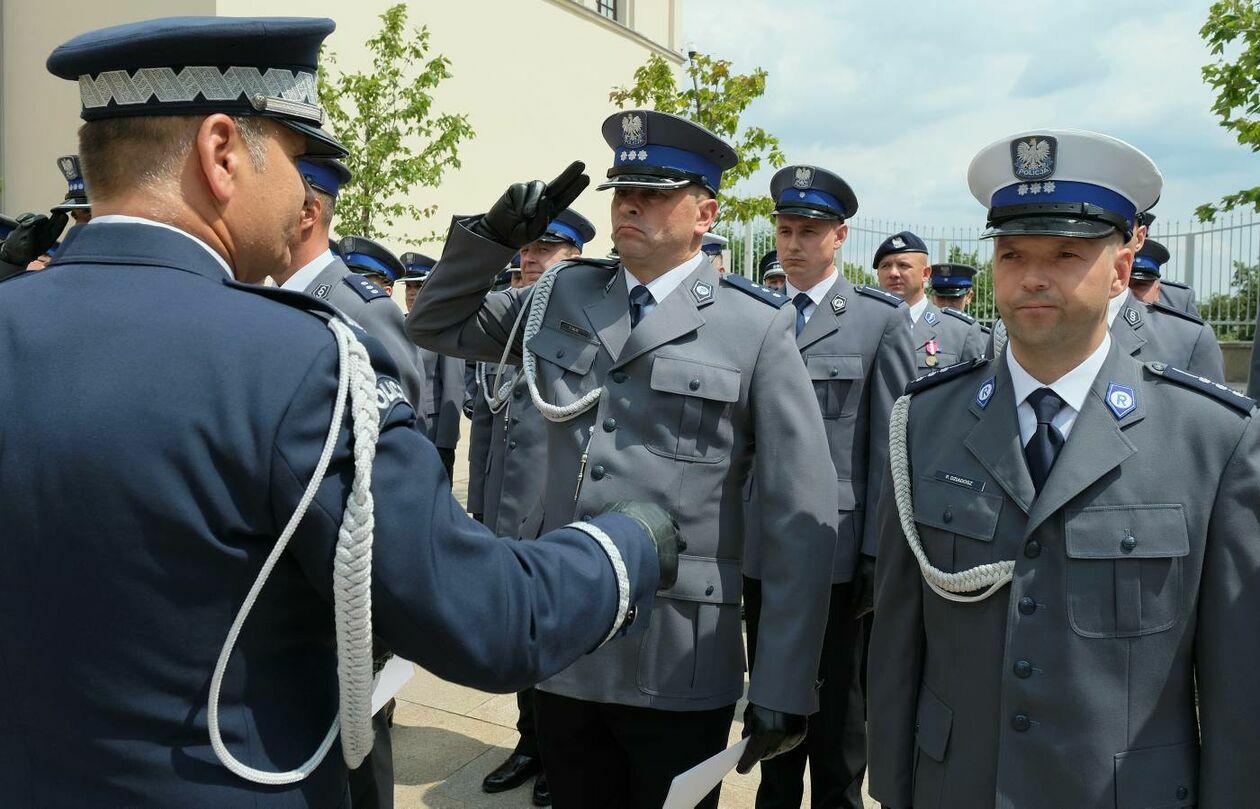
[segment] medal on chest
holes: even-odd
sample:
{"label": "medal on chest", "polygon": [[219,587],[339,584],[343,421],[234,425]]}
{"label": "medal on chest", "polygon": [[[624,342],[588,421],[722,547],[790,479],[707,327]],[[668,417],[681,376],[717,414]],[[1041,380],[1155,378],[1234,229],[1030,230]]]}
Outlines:
{"label": "medal on chest", "polygon": [[938,365],[938,359],[936,355],[939,353],[939,341],[935,339],[931,339],[925,343],[924,349],[927,356],[925,360],[926,365],[930,367]]}

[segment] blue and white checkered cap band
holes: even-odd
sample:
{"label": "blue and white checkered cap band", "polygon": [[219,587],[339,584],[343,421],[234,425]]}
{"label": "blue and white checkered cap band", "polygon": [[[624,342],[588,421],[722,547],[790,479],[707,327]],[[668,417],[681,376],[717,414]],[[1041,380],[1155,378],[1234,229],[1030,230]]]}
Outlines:
{"label": "blue and white checkered cap band", "polygon": [[1023,182],[1003,187],[993,194],[990,207],[995,208],[1010,206],[1049,203],[1090,204],[1123,217],[1132,225],[1138,212],[1134,203],[1121,194],[1110,189],[1090,183],[1061,180],[1049,180],[1038,182]]}
{"label": "blue and white checkered cap band", "polygon": [[697,154],[678,148],[656,145],[646,145],[638,148],[622,147],[614,152],[614,168],[631,169],[637,166],[671,169],[698,176],[715,187],[719,185],[722,172],[718,165]]}
{"label": "blue and white checkered cap band", "polygon": [[801,190],[794,188],[789,188],[782,193],[777,201],[778,206],[799,206],[816,207],[821,206],[839,213],[842,217],[847,216],[843,206],[837,198],[825,192],[814,189]]}
{"label": "blue and white checkered cap band", "polygon": [[584,242],[579,232],[574,228],[566,223],[559,220],[554,220],[548,226],[546,232],[563,238],[572,242],[581,249],[584,245]]}
{"label": "blue and white checkered cap band", "polygon": [[150,104],[154,98],[159,103],[184,103],[196,101],[199,96],[206,101],[229,101],[263,99],[282,100],[294,104],[292,110],[287,106],[281,111],[322,123],[323,113],[319,106],[315,73],[269,67],[265,72],[254,67],[234,66],[223,69],[212,66],[186,66],[177,72],[171,67],[142,68],[132,73],[124,70],[106,71],[94,77],[86,74],[78,76],[82,106],[86,110],[105,108],[112,102],[120,106]]}
{"label": "blue and white checkered cap band", "polygon": [[347,265],[364,269],[369,269],[375,272],[379,272],[391,281],[396,280],[395,269],[376,258],[362,253],[351,253],[344,256],[343,260]]}

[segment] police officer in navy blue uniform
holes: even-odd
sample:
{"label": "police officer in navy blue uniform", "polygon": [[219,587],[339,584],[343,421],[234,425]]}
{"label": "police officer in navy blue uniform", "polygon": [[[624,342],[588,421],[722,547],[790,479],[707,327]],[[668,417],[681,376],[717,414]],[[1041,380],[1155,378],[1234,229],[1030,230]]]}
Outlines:
{"label": "police officer in navy blue uniform", "polygon": [[[562,669],[615,635],[641,628],[655,588],[671,585],[677,544],[669,518],[656,506],[611,504],[608,512],[526,543],[502,541],[466,517],[452,497],[433,446],[418,432],[383,350],[318,299],[260,284],[286,261],[304,190],[295,159],[309,153],[339,154],[342,148],[319,128],[315,76],[318,48],[335,25],[324,19],[176,18],[123,25],[81,35],[54,51],[48,66],[56,76],[78,81],[84,108],[80,153],[98,217],[69,236],[52,270],[9,278],[0,292],[0,319],[9,335],[0,347],[0,378],[23,381],[0,389],[6,419],[0,427],[4,566],[0,566],[0,780],[8,807],[348,807],[342,743],[327,731],[338,710],[339,633],[332,620],[344,586],[333,581],[334,548],[346,513],[374,508],[370,627],[398,653],[449,680],[482,689],[512,691]],[[221,680],[214,723],[208,718],[209,682],[238,610],[325,460],[328,467],[290,541],[273,559]],[[342,423],[331,422],[338,394],[340,340],[367,349],[376,395]],[[220,763],[229,755],[259,771],[299,771],[277,784],[259,784]],[[371,470],[354,466],[372,448],[350,434],[350,422],[365,435],[380,420]],[[48,722],[53,703],[72,720]],[[63,494],[76,491],[76,507],[65,509]],[[327,756],[311,755],[328,738]]]}

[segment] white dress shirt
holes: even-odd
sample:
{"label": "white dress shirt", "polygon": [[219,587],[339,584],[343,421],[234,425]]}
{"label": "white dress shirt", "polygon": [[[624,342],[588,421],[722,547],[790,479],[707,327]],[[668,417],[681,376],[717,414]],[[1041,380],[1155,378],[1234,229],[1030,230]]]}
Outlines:
{"label": "white dress shirt", "polygon": [[1107,333],[1098,348],[1083,362],[1051,384],[1044,385],[1023,369],[1015,358],[1013,351],[1007,350],[1005,355],[1012,382],[1022,444],[1026,446],[1036,431],[1037,420],[1032,405],[1027,401],[1028,395],[1042,387],[1049,387],[1065,402],[1052,422],[1066,441],[1092,386],[1106,359],[1111,343],[1111,336]]}
{"label": "white dress shirt", "polygon": [[100,224],[113,224],[117,223],[138,224],[161,228],[183,235],[197,244],[208,252],[222,268],[229,278],[235,278],[234,273],[223,257],[201,239],[185,231],[168,224],[130,215],[112,214],[93,217],[85,226],[90,226]]}
{"label": "white dress shirt", "polygon": [[281,285],[281,289],[293,290],[301,292],[305,290],[315,278],[332,260],[331,250],[326,249],[313,260],[298,270]]}
{"label": "white dress shirt", "polygon": [[[651,296],[650,302],[643,306],[641,316],[645,316],[649,313],[681,284],[700,264],[704,257],[703,253],[698,252],[695,256],[646,284]],[[625,280],[627,294],[637,286],[643,284],[633,274],[630,269],[626,267]]]}
{"label": "white dress shirt", "polygon": [[835,283],[837,271],[833,264],[829,274],[820,282],[807,290],[802,290],[795,288],[789,279],[785,284],[785,293],[790,301],[794,302],[796,295],[803,291],[809,297],[811,302],[806,306],[803,315],[807,323],[812,315],[823,302],[830,289]]}
{"label": "white dress shirt", "polygon": [[917,324],[920,318],[925,312],[929,302],[925,295],[919,302],[909,307],[909,311],[911,318],[912,324]]}
{"label": "white dress shirt", "polygon": [[1116,318],[1124,306],[1129,300],[1131,293],[1127,288],[1123,292],[1110,299],[1108,305],[1107,321],[1109,329],[1113,325]]}

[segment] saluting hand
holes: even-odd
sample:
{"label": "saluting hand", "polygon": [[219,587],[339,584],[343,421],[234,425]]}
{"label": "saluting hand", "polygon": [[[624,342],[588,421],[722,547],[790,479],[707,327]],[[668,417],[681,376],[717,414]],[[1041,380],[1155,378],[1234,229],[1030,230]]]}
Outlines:
{"label": "saluting hand", "polygon": [[17,218],[18,225],[0,244],[0,261],[11,264],[24,266],[40,256],[55,244],[68,222],[68,215],[64,212],[56,212],[50,217],[42,214],[26,213]]}
{"label": "saluting hand", "polygon": [[548,185],[539,180],[511,185],[485,215],[471,224],[469,228],[479,235],[507,247],[518,248],[535,240],[544,233],[548,225],[561,212],[570,206],[590,183],[590,179],[584,172],[584,162],[574,161]]}

